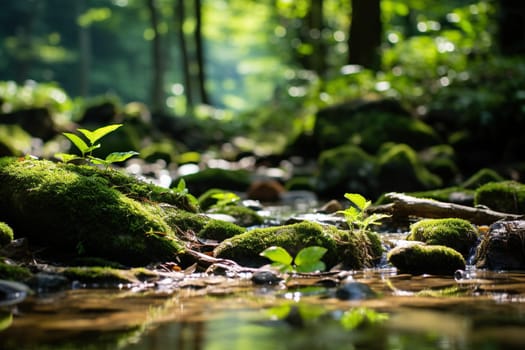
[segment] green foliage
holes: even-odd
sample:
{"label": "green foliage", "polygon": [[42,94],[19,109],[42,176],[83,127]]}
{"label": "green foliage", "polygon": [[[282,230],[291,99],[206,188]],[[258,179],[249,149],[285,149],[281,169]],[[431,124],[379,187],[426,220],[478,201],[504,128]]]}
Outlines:
{"label": "green foliage", "polygon": [[81,157],[71,154],[59,153],[54,156],[66,163],[71,161],[80,159],[88,161],[94,164],[99,164],[108,167],[110,164],[124,161],[135,155],[140,154],[134,151],[120,152],[112,152],[103,159],[92,156],[93,149],[94,150],[101,147],[101,143],[96,143],[102,138],[122,126],[122,124],[114,124],[101,127],[93,131],[81,128],[76,129],[88,140],[87,144],[82,138],[75,134],[67,132],[63,133],[76,147],[81,153]]}
{"label": "green foliage", "polygon": [[337,212],[344,215],[347,222],[350,228],[357,228],[361,232],[366,232],[369,230],[369,226],[374,225],[379,225],[382,220],[391,216],[391,215],[374,213],[373,214],[367,215],[365,211],[371,205],[371,201],[366,199],[362,195],[355,193],[347,193],[343,196],[351,202],[351,205],[346,209]]}
{"label": "green foliage", "polygon": [[0,222],[0,247],[10,243],[13,239],[14,238],[14,234],[12,229],[9,225],[4,222]]}
{"label": "green foliage", "polygon": [[327,248],[316,246],[312,246],[301,249],[296,256],[295,259],[283,248],[278,246],[273,246],[264,250],[260,255],[269,259],[272,261],[271,266],[282,272],[306,272],[325,271],[326,265],[321,260],[322,256],[327,252]]}

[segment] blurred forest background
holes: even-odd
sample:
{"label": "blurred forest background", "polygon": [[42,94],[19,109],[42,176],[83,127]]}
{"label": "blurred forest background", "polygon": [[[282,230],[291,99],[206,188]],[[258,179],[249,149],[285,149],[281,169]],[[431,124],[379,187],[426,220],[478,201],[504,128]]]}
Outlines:
{"label": "blurred forest background", "polygon": [[[380,139],[381,126],[395,123],[395,119],[374,119],[375,127],[366,134],[364,123],[360,121],[361,130],[341,127],[341,120],[325,118],[334,128],[344,132],[343,136],[321,124],[319,118],[335,109],[349,120],[349,114],[356,113],[355,101],[395,101],[395,105],[374,105],[381,114],[406,114],[421,124],[402,124],[404,128],[432,128],[425,144],[410,144],[422,160],[429,145],[448,146],[432,153],[435,158],[449,157],[466,174],[484,165],[504,162],[514,166],[503,170],[516,178],[520,178],[521,151],[525,141],[518,131],[525,121],[525,2],[517,0],[462,0],[440,1],[410,0],[135,0],[4,0],[0,18],[0,73],[1,123],[9,124],[14,112],[44,107],[56,123],[72,122],[85,123],[97,121],[101,124],[120,120],[102,116],[118,114],[154,124],[178,144],[172,146],[179,155],[214,148],[226,159],[228,151],[251,152],[259,156],[303,152],[315,159],[324,151],[343,144],[350,144],[379,157]],[[440,177],[448,184],[458,177],[449,173]],[[147,146],[144,135],[138,135],[141,150]],[[41,131],[40,137],[45,143],[53,137]]]}

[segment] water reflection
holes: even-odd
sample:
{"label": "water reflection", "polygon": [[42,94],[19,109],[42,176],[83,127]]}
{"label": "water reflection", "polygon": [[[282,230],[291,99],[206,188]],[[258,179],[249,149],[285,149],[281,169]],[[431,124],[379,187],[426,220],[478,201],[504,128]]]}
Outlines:
{"label": "water reflection", "polygon": [[496,273],[472,269],[458,278],[422,275],[418,276],[398,274],[391,269],[373,269],[347,273],[344,280],[366,285],[375,292],[374,296],[355,300],[341,300],[334,296],[337,286],[330,283],[321,283],[319,278],[301,278],[289,281],[286,288],[253,286],[249,279],[210,278],[207,282],[203,276],[169,292],[151,289],[137,292],[113,290],[73,290],[48,296],[32,296],[12,309],[5,309],[0,312],[0,349],[184,349],[228,350],[239,349],[520,349],[525,347],[525,273]]}

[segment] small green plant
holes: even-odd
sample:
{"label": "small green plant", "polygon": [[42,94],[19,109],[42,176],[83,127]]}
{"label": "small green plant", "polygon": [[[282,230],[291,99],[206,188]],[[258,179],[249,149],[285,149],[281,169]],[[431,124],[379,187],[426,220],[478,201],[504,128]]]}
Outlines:
{"label": "small green plant", "polygon": [[340,213],[344,215],[347,222],[350,228],[356,228],[362,232],[366,232],[370,225],[379,225],[382,219],[390,217],[390,215],[386,214],[381,214],[375,213],[370,215],[366,215],[365,210],[371,205],[371,201],[367,201],[362,195],[354,193],[347,193],[343,196],[351,202],[351,204],[347,209],[338,211]]}
{"label": "small green plant", "polygon": [[241,198],[236,194],[232,192],[220,192],[222,193],[217,193],[212,195],[212,199],[213,198],[217,199],[217,201],[213,206],[212,204],[212,208],[220,209],[225,207],[229,205],[237,204],[240,200]]}
{"label": "small green plant", "polygon": [[260,255],[269,259],[272,261],[271,266],[282,272],[310,272],[323,271],[327,268],[324,262],[320,260],[327,250],[326,248],[318,246],[312,246],[301,249],[296,256],[295,259],[283,248],[278,246],[273,246],[264,250]]}
{"label": "small green plant", "polygon": [[55,157],[66,163],[75,160],[85,160],[95,164],[100,164],[108,167],[110,164],[124,161],[133,156],[140,154],[134,151],[122,152],[114,152],[107,155],[105,159],[98,158],[93,156],[92,153],[95,149],[101,148],[101,144],[97,142],[103,137],[121,127],[123,124],[111,124],[92,131],[81,128],[76,129],[87,139],[87,142],[77,135],[72,133],[66,132],[63,133],[75,146],[80,152],[82,156],[73,155],[75,154],[59,153],[55,154]]}

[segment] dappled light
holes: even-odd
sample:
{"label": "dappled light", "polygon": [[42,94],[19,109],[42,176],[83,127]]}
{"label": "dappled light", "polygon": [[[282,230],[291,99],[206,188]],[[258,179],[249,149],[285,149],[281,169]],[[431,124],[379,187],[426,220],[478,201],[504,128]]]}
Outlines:
{"label": "dappled light", "polygon": [[524,347],[525,313],[525,137],[525,2],[504,0],[206,0],[4,0],[0,18],[0,349],[7,349],[349,349],[515,349]]}

